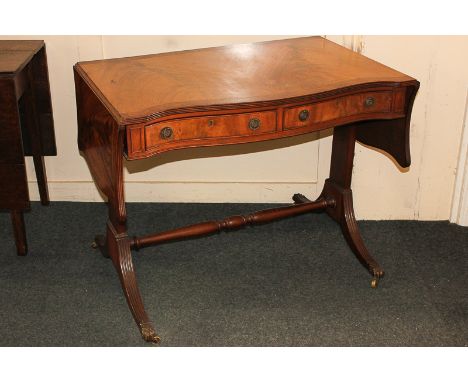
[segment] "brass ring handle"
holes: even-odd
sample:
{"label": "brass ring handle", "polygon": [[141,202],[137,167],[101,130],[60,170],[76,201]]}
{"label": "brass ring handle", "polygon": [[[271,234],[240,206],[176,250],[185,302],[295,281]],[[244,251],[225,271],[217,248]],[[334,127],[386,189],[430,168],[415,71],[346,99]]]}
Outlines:
{"label": "brass ring handle", "polygon": [[307,120],[308,119],[310,114],[308,110],[304,109],[305,110],[300,111],[299,116],[299,120],[303,122]]}
{"label": "brass ring handle", "polygon": [[260,127],[261,123],[261,121],[257,118],[251,118],[249,121],[248,127],[252,130],[256,130]]}
{"label": "brass ring handle", "polygon": [[375,103],[375,98],[373,97],[367,97],[365,101],[365,105],[366,107],[370,107],[374,105]]}
{"label": "brass ring handle", "polygon": [[160,132],[160,137],[163,139],[168,139],[172,137],[173,133],[173,131],[171,127],[164,127]]}

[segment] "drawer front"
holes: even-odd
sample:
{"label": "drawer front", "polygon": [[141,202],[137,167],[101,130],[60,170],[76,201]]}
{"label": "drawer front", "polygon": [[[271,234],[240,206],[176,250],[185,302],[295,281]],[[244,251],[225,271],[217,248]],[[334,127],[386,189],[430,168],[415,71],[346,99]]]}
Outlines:
{"label": "drawer front", "polygon": [[201,117],[172,120],[149,125],[145,127],[146,150],[165,143],[177,141],[192,140],[229,137],[238,137],[255,135],[276,132],[276,111],[267,111],[265,112],[249,113],[241,114]]}
{"label": "drawer front", "polygon": [[293,108],[285,109],[284,114],[284,129],[292,129],[307,126],[311,124],[331,121],[354,116],[376,113],[389,113],[393,111],[392,109],[394,93],[393,91],[377,91],[373,92],[363,93],[341,97],[331,100]]}

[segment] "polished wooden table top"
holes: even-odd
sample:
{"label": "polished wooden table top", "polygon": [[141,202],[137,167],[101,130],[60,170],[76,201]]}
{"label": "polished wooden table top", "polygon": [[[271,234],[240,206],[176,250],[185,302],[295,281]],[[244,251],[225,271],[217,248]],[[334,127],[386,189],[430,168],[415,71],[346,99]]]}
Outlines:
{"label": "polished wooden table top", "polygon": [[[86,105],[80,106],[89,113],[88,118],[81,112],[81,126],[89,125],[92,120],[111,120],[114,127],[126,130],[125,153],[128,160],[144,158],[172,150],[193,147],[233,144],[262,141],[303,134],[359,121],[384,119],[393,120],[404,118],[418,84],[415,79],[320,37],[307,37],[249,44],[244,44],[125,58],[80,62],[75,65],[75,78],[79,95],[78,100],[86,100]],[[407,134],[409,127],[404,123],[391,133],[393,138],[389,140],[375,129],[358,137],[362,142],[385,150],[395,157],[402,166],[409,166],[410,160]]]}
{"label": "polished wooden table top", "polygon": [[13,74],[21,70],[44,45],[44,42],[40,40],[0,40],[0,75],[6,75]]}
{"label": "polished wooden table top", "polygon": [[308,96],[322,94],[339,89],[382,84],[400,85],[415,79],[320,37],[308,37],[166,53],[134,57],[81,62],[76,65],[76,69],[119,124],[127,124],[159,117],[165,115],[206,108],[216,104],[220,108],[245,107],[253,103],[264,104],[273,101],[285,101],[294,102]]}

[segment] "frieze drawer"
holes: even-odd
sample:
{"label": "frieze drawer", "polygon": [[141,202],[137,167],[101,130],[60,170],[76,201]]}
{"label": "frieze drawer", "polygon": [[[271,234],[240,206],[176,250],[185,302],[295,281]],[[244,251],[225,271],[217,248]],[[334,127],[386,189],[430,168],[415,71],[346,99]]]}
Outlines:
{"label": "frieze drawer", "polygon": [[377,114],[394,113],[402,112],[404,105],[404,89],[399,89],[396,91],[379,91],[355,94],[336,98],[331,100],[285,109],[284,114],[284,129],[292,129],[310,125],[323,123],[336,120],[352,119],[354,117],[361,117],[366,114],[374,116]]}
{"label": "frieze drawer", "polygon": [[248,113],[189,118],[172,120],[148,125],[145,128],[146,150],[169,142],[191,140],[228,137],[238,137],[269,133],[276,131],[276,111],[265,111],[267,112]]}

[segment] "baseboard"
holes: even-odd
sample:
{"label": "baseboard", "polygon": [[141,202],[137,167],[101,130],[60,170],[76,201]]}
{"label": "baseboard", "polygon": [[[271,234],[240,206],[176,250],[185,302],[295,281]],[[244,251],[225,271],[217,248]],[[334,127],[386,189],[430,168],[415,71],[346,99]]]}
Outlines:
{"label": "baseboard", "polygon": [[[323,187],[321,182],[295,182],[291,183],[273,182],[269,183],[264,182],[155,182],[125,182],[125,188],[126,202],[196,203],[280,203],[284,204],[291,203],[293,194],[301,193],[312,199],[318,197]],[[49,186],[50,201],[87,202],[104,202],[103,198],[92,181],[50,181]],[[396,206],[389,211],[382,206],[375,205],[370,209],[365,200],[357,199],[355,203],[356,216],[360,220],[414,220],[414,214],[412,210],[401,206]],[[36,181],[29,181],[29,189],[31,200],[38,201],[39,197]],[[444,219],[431,219],[435,220],[446,220]]]}
{"label": "baseboard", "polygon": [[[317,183],[309,182],[283,183],[279,182],[267,183],[261,182],[257,183],[253,182],[186,182],[125,182],[125,188],[126,202],[142,202],[215,203],[290,203],[293,193],[302,193],[311,198],[318,196]],[[48,184],[51,201],[94,202],[100,202],[104,200],[92,181],[68,182],[51,181]],[[32,181],[29,184],[30,199],[34,201],[40,200],[36,182]]]}

